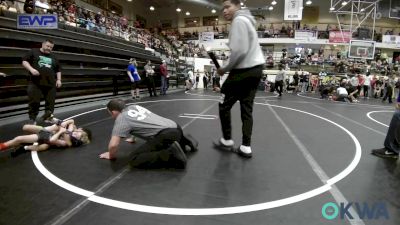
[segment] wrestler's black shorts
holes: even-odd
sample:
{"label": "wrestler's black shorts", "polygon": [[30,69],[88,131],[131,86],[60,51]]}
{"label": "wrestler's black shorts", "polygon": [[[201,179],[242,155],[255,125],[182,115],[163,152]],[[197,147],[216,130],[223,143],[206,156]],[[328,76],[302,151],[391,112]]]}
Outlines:
{"label": "wrestler's black shorts", "polygon": [[45,129],[41,129],[43,130],[39,131],[38,136],[38,143],[41,144],[46,144],[50,142],[50,139],[52,135],[52,132],[49,131]]}

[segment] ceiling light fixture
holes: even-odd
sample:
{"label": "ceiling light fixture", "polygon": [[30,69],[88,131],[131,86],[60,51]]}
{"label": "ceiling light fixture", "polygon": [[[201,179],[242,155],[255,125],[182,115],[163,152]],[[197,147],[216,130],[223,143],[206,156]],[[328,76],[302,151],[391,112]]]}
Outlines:
{"label": "ceiling light fixture", "polygon": [[313,3],[311,2],[313,1],[309,0],[306,2],[306,5],[311,5]]}
{"label": "ceiling light fixture", "polygon": [[215,11],[217,10],[213,9],[211,11],[213,14],[217,12]]}
{"label": "ceiling light fixture", "polygon": [[189,16],[190,14],[190,12],[186,12],[186,15]]}
{"label": "ceiling light fixture", "polygon": [[330,10],[331,11],[335,10],[335,8],[333,7],[331,7]]}
{"label": "ceiling light fixture", "polygon": [[278,3],[274,0],[271,2],[271,5],[276,5]]}
{"label": "ceiling light fixture", "polygon": [[340,4],[342,4],[342,6],[344,6],[348,4],[348,2],[344,1]]}
{"label": "ceiling light fixture", "polygon": [[271,11],[273,10],[273,6],[269,6],[271,7],[267,8]]}
{"label": "ceiling light fixture", "polygon": [[154,11],[156,9],[152,6],[151,5],[149,9],[152,11]]}
{"label": "ceiling light fixture", "polygon": [[181,9],[179,8],[176,9],[177,12],[181,12]]}

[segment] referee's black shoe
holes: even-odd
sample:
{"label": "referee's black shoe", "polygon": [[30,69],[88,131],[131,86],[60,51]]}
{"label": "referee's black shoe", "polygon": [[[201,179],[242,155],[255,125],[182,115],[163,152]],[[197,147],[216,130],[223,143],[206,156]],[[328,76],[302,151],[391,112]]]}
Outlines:
{"label": "referee's black shoe", "polygon": [[190,147],[190,151],[193,152],[199,151],[198,150],[198,146],[199,142],[192,136],[190,134],[186,134],[185,136],[184,134],[184,138],[186,138],[189,142],[188,146]]}
{"label": "referee's black shoe", "polygon": [[174,165],[175,168],[180,169],[185,169],[187,162],[187,158],[179,143],[176,141],[175,140],[169,148],[169,150],[171,154],[173,157],[172,161]]}

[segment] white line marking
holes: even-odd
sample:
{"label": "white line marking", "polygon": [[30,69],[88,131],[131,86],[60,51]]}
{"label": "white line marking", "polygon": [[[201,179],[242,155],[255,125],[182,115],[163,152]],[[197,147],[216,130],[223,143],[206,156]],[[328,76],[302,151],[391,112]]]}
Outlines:
{"label": "white line marking", "polygon": [[328,110],[320,106],[318,106],[314,104],[311,104],[315,107],[328,112],[336,116],[344,119],[351,122],[356,124],[367,129],[372,131],[378,134],[385,136],[386,134],[384,133],[367,126],[363,124],[346,117],[342,115]]}
{"label": "white line marking", "polygon": [[182,115],[190,116],[194,116],[209,117],[217,118],[219,117],[215,115],[211,115],[199,114],[193,114],[185,113]]}
{"label": "white line marking", "polygon": [[395,111],[372,111],[370,112],[369,112],[366,114],[368,118],[377,123],[382,125],[386,127],[390,127],[389,126],[376,120],[373,118],[372,118],[371,114],[381,112],[389,112],[393,113]]}
{"label": "white line marking", "polygon": [[[49,223],[49,225],[60,225],[65,223],[77,213],[90,202],[88,197],[86,198],[77,203],[74,204],[72,208],[67,211],[66,211]],[[115,175],[110,178],[105,182],[99,185],[99,186],[96,191],[92,196],[96,194],[97,195],[98,195],[104,192],[107,188],[111,186],[124,176],[126,173],[130,171],[126,166],[120,173]]]}
{"label": "white line marking", "polygon": [[[183,126],[182,125],[182,129],[184,129],[195,121],[197,118],[193,118],[192,120]],[[213,104],[207,108],[200,113],[201,114],[202,114],[208,111],[213,107],[214,107],[215,104]],[[215,101],[214,99],[213,101]]]}
{"label": "white line marking", "polygon": [[[87,198],[77,203],[69,210],[63,213],[59,216],[55,218],[52,222],[49,223],[49,225],[60,225],[65,223],[66,222],[82,209],[90,202],[89,198]],[[101,194],[106,189],[111,186],[124,176],[126,173],[130,171],[127,166],[120,173],[115,175],[108,180],[102,184],[101,183],[95,192],[92,196]],[[193,120],[188,123],[184,125],[182,129],[183,129],[193,122],[195,120]],[[215,117],[215,115],[190,114],[192,115],[211,116]],[[208,109],[204,110],[203,113],[204,113],[213,107],[214,103],[212,106],[208,107]],[[109,120],[107,119],[103,119],[99,121]]]}
{"label": "white line marking", "polygon": [[[352,139],[356,147],[355,156],[351,163],[342,171],[331,179],[327,180],[327,184],[301,194],[278,200],[263,203],[241,206],[221,208],[177,208],[157,207],[124,202],[105,198],[93,195],[93,192],[87,191],[76,187],[67,183],[56,177],[44,168],[38,169],[45,177],[59,186],[67,190],[73,191],[75,193],[80,194],[86,197],[91,201],[101,204],[119,208],[141,212],[160,214],[177,215],[217,215],[232,214],[258,211],[278,207],[295,203],[317,196],[329,190],[332,185],[344,178],[348,175],[355,169],[359,162],[361,157],[361,150],[360,143],[352,133],[340,125],[332,121],[317,115],[296,109],[274,105],[270,105],[270,106],[289,110],[306,114],[326,121],[344,130]],[[152,102],[189,101],[219,101],[215,99],[171,99],[169,100],[148,101]],[[32,158],[37,157],[37,153],[32,151]],[[254,103],[260,105],[269,106],[269,104],[263,103]],[[39,162],[41,164],[38,158],[35,167]]]}
{"label": "white line marking", "polygon": [[[222,96],[218,95],[210,95],[196,94],[187,92],[187,93],[184,94],[196,96],[207,97],[215,97],[219,98]],[[278,97],[278,94],[274,95],[276,96],[267,96],[263,97],[259,96],[260,97],[254,97],[257,99],[274,98]]]}
{"label": "white line marking", "polygon": [[179,115],[179,117],[184,118],[189,118],[198,119],[211,120],[215,120],[216,118],[205,117],[197,116],[198,117],[194,116],[189,116]]}
{"label": "white line marking", "polygon": [[57,177],[45,168],[39,159],[37,152],[38,151],[31,151],[31,154],[33,162],[37,169],[48,179],[57,185],[72,192],[82,196],[89,197],[91,196],[95,193],[84,189],[77,187],[66,182]]}
{"label": "white line marking", "polygon": [[[270,109],[279,122],[280,122],[285,130],[299,149],[317,176],[318,176],[322,183],[327,184],[329,178],[327,174],[317,162],[311,154],[306,147],[298,138],[285,122],[282,119],[270,105],[269,107]],[[348,201],[341,192],[336,186],[337,185],[332,185],[330,192],[338,204],[343,203],[349,203]],[[351,224],[361,224],[361,225],[365,224],[359,217],[357,212],[351,206],[349,209],[350,214],[354,216],[354,219],[347,218]]]}

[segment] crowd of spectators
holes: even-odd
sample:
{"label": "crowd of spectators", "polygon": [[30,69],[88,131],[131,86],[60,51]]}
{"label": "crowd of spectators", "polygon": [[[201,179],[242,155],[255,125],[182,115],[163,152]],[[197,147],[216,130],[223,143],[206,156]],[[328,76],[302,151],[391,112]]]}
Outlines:
{"label": "crowd of spectators", "polygon": [[64,23],[70,26],[78,27],[116,37],[119,37],[128,41],[136,42],[142,44],[147,48],[150,48],[163,53],[169,57],[177,53],[168,41],[154,33],[153,33],[148,30],[143,28],[141,22],[136,21],[132,24],[135,26],[129,26],[129,22],[127,18],[104,10],[98,12],[94,12],[84,8],[77,6],[74,0],[48,0],[24,1],[5,1],[1,0],[0,5],[1,9],[13,12],[20,13],[57,14],[59,22]]}
{"label": "crowd of spectators", "polygon": [[[285,89],[288,92],[300,92],[307,93],[307,92],[320,93],[322,99],[345,101],[356,103],[359,102],[359,97],[380,99],[384,102],[392,103],[392,99],[398,94],[400,86],[400,57],[396,58],[390,64],[386,58],[382,58],[378,51],[373,60],[357,60],[345,58],[334,59],[334,70],[329,72],[322,70],[318,73],[311,73],[300,70],[296,70],[293,76],[286,76]],[[264,77],[265,91],[269,89],[274,90],[274,84],[273,80]],[[286,64],[286,71],[291,70]]]}

